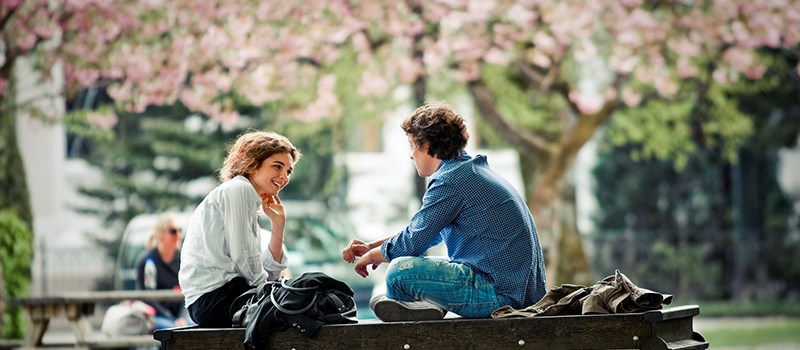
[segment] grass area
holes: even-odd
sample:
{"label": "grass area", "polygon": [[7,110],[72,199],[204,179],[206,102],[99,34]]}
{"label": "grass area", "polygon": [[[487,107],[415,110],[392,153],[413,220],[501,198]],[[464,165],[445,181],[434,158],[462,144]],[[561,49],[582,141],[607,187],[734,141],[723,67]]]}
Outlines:
{"label": "grass area", "polygon": [[777,300],[765,300],[763,301],[746,301],[742,302],[734,301],[701,301],[682,303],[685,304],[695,304],[700,306],[700,312],[702,316],[715,317],[747,317],[770,316],[779,316],[800,317],[800,300],[791,301]]}
{"label": "grass area", "polygon": [[707,330],[702,332],[702,334],[712,347],[740,347],[760,345],[779,344],[800,344],[800,319],[791,318],[778,322],[766,322],[738,327],[734,323],[730,326]]}
{"label": "grass area", "polygon": [[700,331],[712,348],[727,347],[737,347],[748,348],[758,346],[792,344],[793,349],[800,348],[800,301],[770,300],[761,300],[759,301],[699,301],[676,303],[677,304],[695,304],[700,306],[700,314],[699,318],[705,320],[704,324],[709,329],[699,329],[695,325],[695,330]]}

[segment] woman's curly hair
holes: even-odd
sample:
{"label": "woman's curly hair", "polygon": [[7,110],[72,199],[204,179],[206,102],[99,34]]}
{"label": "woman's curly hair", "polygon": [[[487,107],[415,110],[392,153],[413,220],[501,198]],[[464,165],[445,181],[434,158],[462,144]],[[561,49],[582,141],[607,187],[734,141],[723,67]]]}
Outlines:
{"label": "woman's curly hair", "polygon": [[259,168],[262,162],[274,154],[279,153],[288,153],[292,159],[293,164],[298,162],[302,156],[301,152],[284,136],[277,133],[265,131],[252,131],[241,135],[237,139],[228,149],[228,153],[220,170],[219,177],[220,181],[225,181],[239,175],[247,176]]}
{"label": "woman's curly hair", "polygon": [[453,111],[452,107],[444,103],[436,103],[434,104],[425,104],[417,108],[401,125],[406,134],[410,136],[417,148],[428,144],[428,154],[442,160],[458,158],[461,150],[466,146],[469,136],[463,118]]}

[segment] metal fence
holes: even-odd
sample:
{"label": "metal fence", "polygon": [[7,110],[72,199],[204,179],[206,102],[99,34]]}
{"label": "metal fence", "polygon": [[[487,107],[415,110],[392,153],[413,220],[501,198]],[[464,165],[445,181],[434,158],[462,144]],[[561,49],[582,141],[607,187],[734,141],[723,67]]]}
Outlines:
{"label": "metal fence", "polygon": [[95,290],[104,279],[110,279],[112,275],[113,263],[103,250],[97,247],[87,248],[71,248],[55,247],[40,243],[36,248],[34,255],[33,276],[31,291],[31,295],[44,295],[56,292],[67,292]]}

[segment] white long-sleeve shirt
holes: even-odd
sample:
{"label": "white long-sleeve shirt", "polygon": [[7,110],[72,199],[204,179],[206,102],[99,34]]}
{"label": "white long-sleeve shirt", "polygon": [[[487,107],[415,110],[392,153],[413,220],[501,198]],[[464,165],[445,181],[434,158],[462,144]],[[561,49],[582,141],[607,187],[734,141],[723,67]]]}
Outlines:
{"label": "white long-sleeve shirt", "polygon": [[261,201],[253,185],[244,176],[238,176],[221,184],[209,193],[192,214],[181,250],[181,264],[179,272],[179,281],[187,307],[195,302],[199,297],[220,287],[237,276],[241,276],[252,286],[257,286],[268,280],[277,280],[280,274],[286,267],[286,253],[279,264],[268,250],[262,254],[261,247],[261,230],[258,224],[258,213],[263,210]]}

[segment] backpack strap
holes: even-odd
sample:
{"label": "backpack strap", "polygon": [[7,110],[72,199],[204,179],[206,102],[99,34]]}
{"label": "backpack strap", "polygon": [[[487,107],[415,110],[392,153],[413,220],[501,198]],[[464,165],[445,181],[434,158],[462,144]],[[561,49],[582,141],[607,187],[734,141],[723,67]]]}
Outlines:
{"label": "backpack strap", "polygon": [[334,292],[328,292],[327,294],[326,292],[326,297],[330,299],[334,304],[339,312],[344,312],[347,308],[347,307],[343,301]]}
{"label": "backpack strap", "polygon": [[[304,313],[309,310],[315,305],[318,294],[319,293],[315,293],[310,303],[306,306],[300,309],[296,310],[292,310],[285,308],[277,302],[275,296],[275,292],[277,288],[273,288],[270,293],[270,298],[274,307],[278,310],[288,315],[295,315]],[[287,290],[292,291],[308,292],[316,289],[316,287],[304,287],[300,288],[296,287],[289,287],[282,283],[282,286],[287,288]],[[298,290],[291,290],[296,289]]]}

